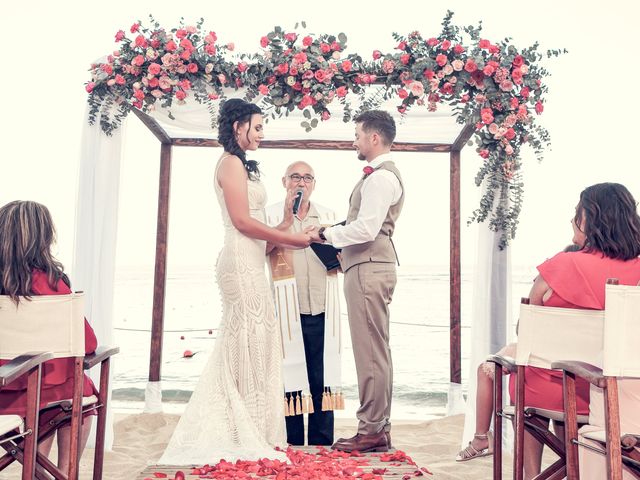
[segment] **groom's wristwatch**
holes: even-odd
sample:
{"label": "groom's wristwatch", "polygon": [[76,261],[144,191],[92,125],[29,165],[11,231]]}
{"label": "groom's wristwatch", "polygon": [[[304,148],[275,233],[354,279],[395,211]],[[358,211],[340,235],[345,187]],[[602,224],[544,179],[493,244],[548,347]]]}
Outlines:
{"label": "groom's wristwatch", "polygon": [[318,235],[321,240],[325,241],[327,240],[324,234],[326,227],[321,227],[318,231]]}

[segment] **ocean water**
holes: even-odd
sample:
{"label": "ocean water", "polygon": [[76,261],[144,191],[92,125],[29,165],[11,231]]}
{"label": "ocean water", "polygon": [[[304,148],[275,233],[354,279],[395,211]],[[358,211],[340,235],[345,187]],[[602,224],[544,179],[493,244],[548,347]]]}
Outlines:
{"label": "ocean water", "polygon": [[[424,419],[445,414],[449,377],[449,282],[448,267],[404,266],[398,268],[398,282],[391,307],[390,341],[394,368],[393,418]],[[188,400],[213,346],[221,313],[221,307],[212,267],[175,267],[169,269],[165,307],[165,331],[161,373],[165,410],[180,412]],[[153,283],[153,269],[128,267],[118,269],[116,274],[114,308],[114,343],[120,346],[120,353],[114,361],[113,406],[120,409],[140,409],[148,377]],[[342,309],[343,335],[343,391],[345,395],[345,411],[337,412],[338,416],[353,417],[358,404],[357,382],[344,300]],[[468,374],[469,339],[473,289],[473,271],[462,269],[462,364],[463,386]],[[513,270],[513,307],[517,308],[519,298],[528,293],[534,273],[531,267]],[[195,354],[189,359],[183,355],[188,349]]]}

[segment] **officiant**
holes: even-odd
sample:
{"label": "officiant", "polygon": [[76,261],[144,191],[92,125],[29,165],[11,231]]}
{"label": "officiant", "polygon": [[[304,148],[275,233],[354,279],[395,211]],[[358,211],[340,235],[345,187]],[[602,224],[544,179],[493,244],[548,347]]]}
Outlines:
{"label": "officiant", "polygon": [[[340,302],[337,268],[329,270],[311,248],[290,250],[267,245],[267,252],[273,281],[276,311],[280,321],[283,349],[283,376],[285,391],[284,403],[288,444],[305,445],[304,415],[308,414],[308,445],[332,445],[334,435],[334,410],[344,408],[344,402],[340,388],[341,381]],[[267,224],[283,230],[301,231],[310,226],[328,226],[336,223],[336,216],[333,211],[310,201],[316,183],[314,171],[306,162],[299,161],[289,165],[281,181],[287,193],[285,201],[266,207]]]}

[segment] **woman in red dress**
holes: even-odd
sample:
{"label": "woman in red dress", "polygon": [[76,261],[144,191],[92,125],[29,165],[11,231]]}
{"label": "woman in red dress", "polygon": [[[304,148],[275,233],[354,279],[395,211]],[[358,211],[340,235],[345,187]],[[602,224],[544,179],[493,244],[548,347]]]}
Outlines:
{"label": "woman in red dress", "polygon": [[[601,183],[586,188],[581,194],[575,215],[571,221],[574,233],[573,242],[583,248],[575,252],[560,253],[538,266],[539,274],[530,293],[530,304],[567,308],[603,310],[605,305],[605,286],[607,278],[617,278],[623,285],[636,285],[640,280],[640,218],[637,212],[637,203],[629,191],[622,185],[614,183]],[[563,410],[562,391],[562,374],[555,371],[531,367],[527,367],[525,374],[525,397],[528,405],[553,410]],[[524,455],[525,479],[530,479],[541,471],[542,444],[525,432]],[[578,414],[589,414],[589,387],[587,381],[576,382]],[[510,376],[510,397],[515,400],[515,387],[514,376]]]}
{"label": "woman in red dress", "polygon": [[[71,293],[70,282],[64,273],[62,264],[51,255],[51,248],[55,240],[55,229],[48,209],[43,205],[29,201],[14,201],[0,208],[0,294],[10,296],[15,302],[28,301],[32,295],[62,295]],[[43,368],[41,394],[41,407],[50,402],[72,398],[73,376],[73,359],[53,359],[45,363]],[[0,392],[0,414],[15,414],[24,416],[26,411],[26,380],[14,382]],[[69,427],[57,430],[58,466],[62,471],[67,472],[69,461]],[[85,353],[93,353],[98,345],[94,331],[85,319]],[[86,417],[82,423],[80,453],[84,448],[90,431],[91,417]],[[83,396],[91,396],[97,392],[91,380],[85,374]],[[45,455],[49,454],[53,441],[53,436],[40,444],[38,450]],[[7,362],[0,360],[0,365]]]}

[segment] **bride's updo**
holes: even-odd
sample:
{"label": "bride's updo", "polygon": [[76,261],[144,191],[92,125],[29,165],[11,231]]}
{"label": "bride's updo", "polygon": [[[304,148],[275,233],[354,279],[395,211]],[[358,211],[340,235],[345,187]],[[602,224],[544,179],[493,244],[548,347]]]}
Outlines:
{"label": "bride's updo", "polygon": [[257,161],[246,159],[246,152],[242,150],[237,141],[233,126],[236,121],[240,125],[251,121],[251,116],[255,114],[262,114],[261,109],[256,105],[240,99],[235,98],[224,101],[220,108],[218,120],[218,141],[224,148],[228,152],[240,158],[250,177],[254,176],[258,178],[260,174]]}

